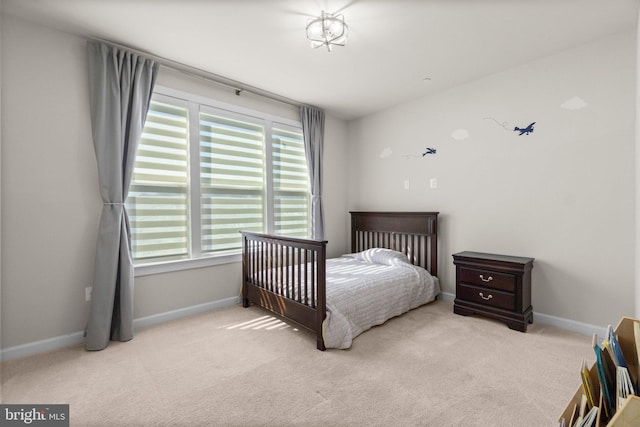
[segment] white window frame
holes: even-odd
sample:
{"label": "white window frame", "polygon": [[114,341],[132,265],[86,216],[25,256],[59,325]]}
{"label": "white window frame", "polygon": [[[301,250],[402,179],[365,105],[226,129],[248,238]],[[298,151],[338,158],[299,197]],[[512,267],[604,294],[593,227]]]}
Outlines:
{"label": "white window frame", "polygon": [[[177,103],[188,106],[189,116],[189,170],[199,170],[200,164],[200,145],[192,143],[192,135],[199,135],[199,122],[200,112],[219,115],[223,113],[225,117],[246,121],[254,120],[256,124],[264,125],[265,129],[264,139],[266,180],[270,184],[265,186],[266,220],[266,233],[272,233],[274,218],[272,146],[272,127],[283,127],[303,131],[301,122],[219,101],[206,97],[158,85],[154,89],[154,95],[160,101]],[[191,253],[190,258],[166,260],[136,264],[134,268],[135,277],[241,262],[241,249],[222,251],[212,254],[201,254],[200,181],[200,174],[190,173],[190,207],[190,233],[189,238]]]}

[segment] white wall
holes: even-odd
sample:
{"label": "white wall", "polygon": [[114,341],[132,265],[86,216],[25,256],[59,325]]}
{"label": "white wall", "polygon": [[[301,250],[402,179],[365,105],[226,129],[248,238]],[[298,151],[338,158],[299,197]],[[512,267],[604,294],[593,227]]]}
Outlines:
{"label": "white wall", "polygon": [[92,284],[95,246],[101,203],[98,191],[96,163],[92,144],[88,104],[88,71],[85,42],[81,39],[3,17],[2,82],[3,153],[2,158],[2,344],[3,348],[84,330],[88,309],[83,289]]}
{"label": "white wall", "polygon": [[[1,154],[2,152],[2,106],[1,108],[2,100],[2,85],[0,84],[0,190],[2,187],[2,166],[1,168],[2,160]],[[0,82],[2,81],[2,21],[0,18]],[[0,323],[2,318],[2,274],[0,273]],[[2,271],[2,227],[0,227],[0,272]],[[2,222],[2,195],[0,191],[0,225]],[[3,7],[3,0],[0,0],[0,14],[2,13]],[[2,329],[0,326],[0,345],[2,341]]]}
{"label": "white wall", "polygon": [[[2,286],[1,317],[3,350],[72,334],[76,337],[85,327],[88,311],[84,288],[92,285],[96,237],[101,206],[90,125],[86,39],[2,15],[2,162],[1,166],[2,222]],[[241,269],[239,262],[220,266],[146,276],[136,278],[134,316],[138,319],[239,296]],[[346,225],[346,188],[340,184],[346,177],[346,123],[327,116],[325,146],[325,159],[333,167],[325,182],[325,200],[330,254],[343,253],[347,246]],[[268,105],[269,111],[293,118],[298,118],[295,108],[259,99],[247,94],[237,97],[229,91],[183,74],[161,69],[158,84],[182,90],[198,90],[203,95],[253,108]]]}
{"label": "white wall", "polygon": [[[640,207],[640,73],[637,72],[640,68],[640,24],[637,29],[636,50],[636,85],[635,91],[636,95],[636,136],[635,169],[636,197],[635,202],[636,212]],[[636,221],[635,230],[635,246],[636,250],[635,257],[635,280],[636,286],[635,291],[635,318],[640,318],[640,221]],[[640,12],[639,10],[638,22],[640,23]]]}
{"label": "white wall", "polygon": [[348,160],[347,123],[330,115],[325,116],[325,125],[323,183],[323,197],[325,224],[325,238],[328,242],[327,257],[337,257],[350,251],[348,244],[350,225],[350,219],[348,213],[347,187],[346,183],[348,179],[348,168],[352,166]]}
{"label": "white wall", "polygon": [[[455,273],[450,254],[465,250],[535,257],[532,295],[534,312],[601,326],[617,322],[621,315],[634,315],[634,238],[635,216],[634,198],[635,76],[636,33],[626,33],[604,39],[358,120],[349,124],[350,157],[353,161],[350,170],[349,209],[432,210],[441,212],[441,277],[445,292],[455,293]],[[488,117],[520,127],[536,122],[534,134],[521,136],[499,125]],[[587,108],[572,111],[561,108],[562,103],[576,95],[589,103]],[[450,136],[458,128],[468,131],[469,139],[458,141]],[[437,148],[437,154],[422,157],[425,147]],[[437,178],[437,189],[429,189],[430,178]],[[392,151],[392,156],[380,158],[385,148]],[[409,180],[409,190],[403,190],[404,180]]]}

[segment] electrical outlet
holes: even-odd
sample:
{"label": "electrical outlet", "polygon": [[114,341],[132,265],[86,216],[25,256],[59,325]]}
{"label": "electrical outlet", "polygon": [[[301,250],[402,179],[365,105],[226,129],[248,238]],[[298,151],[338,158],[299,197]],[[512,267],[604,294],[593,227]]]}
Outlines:
{"label": "electrical outlet", "polygon": [[431,178],[430,181],[430,188],[433,189],[437,188],[437,179],[435,178]]}
{"label": "electrical outlet", "polygon": [[85,287],[85,296],[86,302],[89,302],[91,300],[92,288],[93,287]]}

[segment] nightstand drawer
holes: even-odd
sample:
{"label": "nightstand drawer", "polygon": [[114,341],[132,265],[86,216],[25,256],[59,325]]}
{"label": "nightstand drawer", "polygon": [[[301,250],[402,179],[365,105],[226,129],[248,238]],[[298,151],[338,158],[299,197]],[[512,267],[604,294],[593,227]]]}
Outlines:
{"label": "nightstand drawer", "polygon": [[481,287],[472,286],[460,283],[457,290],[458,291],[457,298],[471,302],[487,306],[500,308],[511,311],[515,310],[515,294]]}
{"label": "nightstand drawer", "polygon": [[516,276],[511,274],[501,273],[497,272],[471,268],[461,267],[460,270],[460,276],[459,281],[467,284],[476,285],[498,289],[510,292],[515,292],[516,286]]}

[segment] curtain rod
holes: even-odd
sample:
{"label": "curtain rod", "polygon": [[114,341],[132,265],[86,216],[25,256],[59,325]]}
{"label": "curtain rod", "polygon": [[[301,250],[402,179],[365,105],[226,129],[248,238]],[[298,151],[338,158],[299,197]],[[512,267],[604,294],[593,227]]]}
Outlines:
{"label": "curtain rod", "polygon": [[244,92],[250,93],[256,95],[296,107],[308,106],[308,105],[277,94],[218,75],[202,69],[184,64],[170,59],[132,48],[128,46],[97,38],[91,38],[91,40],[108,44],[118,48],[126,50],[139,55],[144,56],[157,62],[160,66],[210,81],[214,83],[234,90],[237,96]]}

